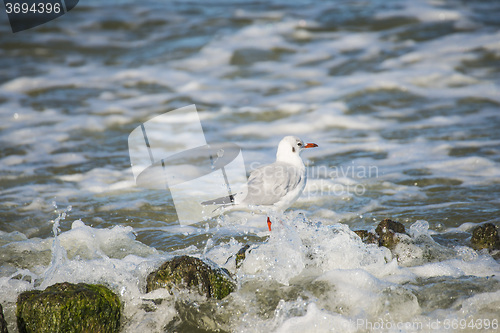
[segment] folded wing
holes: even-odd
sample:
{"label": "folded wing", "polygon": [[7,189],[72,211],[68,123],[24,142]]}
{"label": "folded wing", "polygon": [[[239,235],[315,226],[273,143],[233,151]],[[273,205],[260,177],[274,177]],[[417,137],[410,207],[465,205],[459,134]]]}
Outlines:
{"label": "folded wing", "polygon": [[280,162],[275,162],[275,163],[261,167],[251,172],[248,182],[248,193],[244,201],[244,203],[252,205],[272,205],[277,202],[288,193],[297,187],[301,181],[302,175],[298,169],[291,164]]}

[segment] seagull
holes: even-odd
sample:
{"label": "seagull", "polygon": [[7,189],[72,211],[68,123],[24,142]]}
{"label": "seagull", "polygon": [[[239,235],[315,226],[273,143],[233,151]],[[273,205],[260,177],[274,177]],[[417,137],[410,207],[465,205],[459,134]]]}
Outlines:
{"label": "seagull", "polygon": [[[232,205],[231,209],[238,208],[258,208],[265,211],[276,211],[283,212],[293,204],[300,196],[305,188],[307,177],[306,172],[306,168],[300,156],[303,150],[308,148],[319,147],[314,143],[309,143],[305,144],[301,139],[295,136],[286,136],[279,143],[276,155],[276,160],[274,163],[257,168],[250,173],[247,183],[247,195],[242,201],[235,205],[234,198],[237,194],[227,197],[219,198],[202,202],[202,205],[220,205],[225,207]],[[267,220],[269,231],[271,231],[271,222],[268,215]]]}

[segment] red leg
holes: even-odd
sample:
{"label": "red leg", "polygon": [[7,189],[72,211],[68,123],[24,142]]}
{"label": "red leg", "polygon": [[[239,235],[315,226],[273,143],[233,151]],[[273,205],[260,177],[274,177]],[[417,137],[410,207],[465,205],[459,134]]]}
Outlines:
{"label": "red leg", "polygon": [[269,217],[267,217],[267,222],[269,230],[270,232],[271,230],[271,226],[272,222],[271,222]]}

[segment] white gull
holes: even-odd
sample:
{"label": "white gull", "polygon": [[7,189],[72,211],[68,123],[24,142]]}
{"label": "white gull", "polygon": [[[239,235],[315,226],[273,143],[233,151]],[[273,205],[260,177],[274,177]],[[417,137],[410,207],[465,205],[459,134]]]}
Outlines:
{"label": "white gull", "polygon": [[[314,143],[309,143],[305,144],[300,138],[293,136],[286,136],[279,143],[276,156],[276,160],[274,163],[257,168],[250,173],[247,184],[247,194],[245,198],[236,204],[234,204],[234,197],[225,197],[203,202],[202,205],[221,205],[232,209],[259,209],[267,212],[272,211],[282,212],[291,206],[301,195],[305,187],[307,179],[306,168],[300,156],[301,152],[305,149],[319,146]],[[269,229],[271,231],[271,222],[268,216],[267,221]]]}

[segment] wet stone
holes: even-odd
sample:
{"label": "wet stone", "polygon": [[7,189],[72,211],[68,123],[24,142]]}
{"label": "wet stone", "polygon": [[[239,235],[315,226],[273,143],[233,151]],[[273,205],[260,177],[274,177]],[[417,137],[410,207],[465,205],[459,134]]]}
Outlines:
{"label": "wet stone", "polygon": [[372,233],[365,230],[355,230],[354,233],[356,233],[361,239],[364,243],[371,244],[379,244],[378,236],[377,235]]}
{"label": "wet stone", "polygon": [[385,219],[380,222],[375,231],[379,238],[379,245],[384,246],[390,249],[393,249],[399,241],[397,234],[406,234],[405,230],[404,225],[399,222],[393,221],[389,219]]}
{"label": "wet stone", "polygon": [[246,251],[251,247],[248,244],[244,246],[237,252],[235,260],[236,264],[236,268],[239,268],[246,257]]}
{"label": "wet stone", "polygon": [[17,301],[17,325],[20,333],[30,332],[43,333],[75,333],[79,332],[94,333],[110,333],[119,331],[121,306],[119,298],[105,286],[80,283],[74,284],[65,282],[52,285],[43,291],[37,290],[24,292],[19,295]]}
{"label": "wet stone", "polygon": [[397,244],[400,240],[399,234],[407,234],[404,225],[399,222],[393,221],[389,219],[385,219],[380,222],[375,230],[375,233],[369,232],[365,230],[358,230],[354,231],[362,240],[364,243],[371,244],[377,244],[386,247],[390,249],[394,249]]}
{"label": "wet stone", "polygon": [[148,275],[146,290],[148,292],[161,288],[165,288],[170,291],[175,288],[184,289],[190,289],[195,291],[210,298],[222,299],[235,290],[236,285],[229,273],[226,269],[218,267],[215,264],[209,263],[197,258],[188,256],[177,256],[161,265],[157,270]]}
{"label": "wet stone", "polygon": [[385,219],[380,222],[375,231],[379,236],[388,230],[392,231],[395,233],[407,234],[404,226],[402,223],[388,219]]}
{"label": "wet stone", "polygon": [[496,226],[491,223],[486,223],[486,224],[475,227],[472,232],[471,243],[472,247],[476,250],[488,249],[489,250],[500,250],[500,240]]}
{"label": "wet stone", "polygon": [[8,333],[7,326],[7,322],[5,320],[3,312],[3,308],[1,304],[0,305],[0,333]]}

